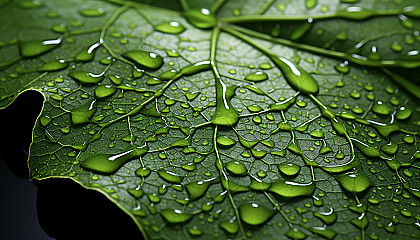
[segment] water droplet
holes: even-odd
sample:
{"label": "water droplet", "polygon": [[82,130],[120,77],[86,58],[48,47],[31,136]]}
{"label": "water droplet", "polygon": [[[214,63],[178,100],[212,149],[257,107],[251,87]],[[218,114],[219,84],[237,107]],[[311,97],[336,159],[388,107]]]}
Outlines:
{"label": "water droplet", "polygon": [[132,50],[126,52],[122,54],[123,57],[134,62],[138,67],[153,70],[159,69],[163,64],[163,58],[159,55],[155,53],[139,50]]}
{"label": "water droplet", "polygon": [[236,142],[236,141],[229,137],[223,136],[218,136],[216,140],[218,144],[222,145],[223,146],[232,146],[237,143]]}
{"label": "water droplet", "polygon": [[219,178],[215,178],[217,177],[206,180],[195,182],[191,182],[185,185],[187,191],[189,195],[189,199],[192,201],[197,200],[195,199],[201,198],[205,194],[207,190],[212,184],[220,182]]}
{"label": "water droplet", "polygon": [[159,24],[155,26],[155,30],[165,33],[172,34],[179,34],[185,31],[185,27],[181,24],[178,22],[173,21],[171,22],[167,22]]}
{"label": "water droplet", "polygon": [[380,149],[385,153],[390,155],[394,155],[397,152],[398,148],[398,144],[396,144],[396,143],[392,141],[385,145],[382,145]]}
{"label": "water droplet", "polygon": [[261,107],[255,104],[247,106],[247,109],[251,112],[259,112],[263,110]]}
{"label": "water droplet", "polygon": [[245,77],[245,80],[256,82],[258,82],[263,81],[268,79],[268,75],[266,73],[259,71],[257,72],[256,72],[249,74]]}
{"label": "water droplet", "polygon": [[363,20],[371,17],[375,15],[375,12],[371,10],[360,8],[362,7],[348,7],[348,8],[341,10],[337,11],[336,14],[339,17],[352,20]]}
{"label": "water droplet", "polygon": [[369,221],[367,217],[366,218],[364,211],[359,217],[350,221],[352,224],[361,229],[365,229],[369,223]]}
{"label": "water droplet", "polygon": [[180,73],[185,76],[193,75],[203,71],[209,70],[211,69],[211,65],[210,61],[206,60],[207,61],[203,61],[192,64],[187,66],[182,69],[181,69]]}
{"label": "water droplet", "polygon": [[330,225],[336,222],[337,218],[337,215],[335,211],[331,208],[330,209],[328,212],[316,212],[315,211],[314,216],[317,217],[322,220],[325,224]]}
{"label": "water droplet", "polygon": [[95,96],[98,98],[103,98],[108,97],[114,94],[117,90],[114,86],[110,85],[100,85],[95,88]]}
{"label": "water droplet", "polygon": [[391,47],[392,50],[397,52],[401,52],[403,48],[403,46],[398,42],[393,42],[390,47]]}
{"label": "water droplet", "polygon": [[231,174],[236,175],[242,176],[246,175],[247,171],[247,169],[244,163],[243,162],[235,161],[231,161],[227,163],[225,167]]}
{"label": "water droplet", "polygon": [[263,150],[257,149],[252,148],[251,151],[252,155],[256,158],[260,159],[264,157],[267,153],[268,152]]}
{"label": "water droplet", "polygon": [[292,239],[297,240],[302,240],[306,238],[306,234],[300,231],[299,229],[293,228],[294,229],[290,229],[286,234],[286,236],[287,236]]}
{"label": "water droplet", "polygon": [[68,63],[63,60],[55,60],[57,61],[52,61],[47,63],[43,65],[39,68],[38,67],[38,71],[43,72],[49,72],[62,70],[68,67]]}
{"label": "water droplet", "polygon": [[401,107],[397,110],[396,117],[399,121],[400,120],[405,120],[409,118],[412,114],[412,110],[408,108],[404,107]]}
{"label": "water droplet", "polygon": [[151,172],[150,168],[146,167],[142,167],[138,169],[135,172],[136,175],[140,177],[147,177]]}
{"label": "water droplet", "polygon": [[378,101],[373,105],[372,110],[373,112],[379,114],[384,115],[388,115],[390,114],[390,110],[388,106],[384,103],[382,101]]}
{"label": "water droplet", "polygon": [[279,171],[283,174],[290,177],[290,176],[294,176],[298,174],[300,171],[301,167],[299,165],[292,163],[281,163],[283,164],[279,164],[278,167]]}
{"label": "water droplet", "polygon": [[309,133],[312,137],[317,138],[324,138],[324,133],[322,131],[318,130],[314,130]]}
{"label": "water droplet", "polygon": [[193,216],[193,214],[184,213],[182,210],[174,209],[164,209],[166,210],[162,210],[160,213],[165,220],[170,223],[183,223],[189,221]]}
{"label": "water droplet", "polygon": [[299,66],[284,58],[275,56],[271,56],[273,61],[280,69],[283,73],[285,78],[290,85],[297,90],[305,94],[317,94],[319,90],[318,84],[313,77]]}
{"label": "water droplet", "polygon": [[245,223],[246,223],[250,225],[259,225],[263,224],[269,220],[276,212],[276,210],[274,210],[268,209],[257,203],[246,203],[248,204],[243,204],[239,206],[240,219]]}
{"label": "water droplet", "polygon": [[71,113],[71,117],[73,124],[78,124],[85,123],[89,122],[94,113],[96,112],[97,108],[97,104],[96,100],[94,100],[87,103],[73,109],[70,113]]}
{"label": "water droplet", "polygon": [[217,20],[216,17],[207,9],[204,8],[200,9],[194,9],[188,10],[182,13],[183,16],[193,25],[198,28],[205,29],[211,28],[215,26],[217,24]]}
{"label": "water droplet", "polygon": [[362,171],[356,170],[358,171],[353,171],[345,173],[336,177],[337,180],[343,188],[350,192],[354,193],[358,193],[362,192],[371,186],[373,186],[371,182],[364,172]]}
{"label": "water droplet", "polygon": [[21,2],[20,1],[19,5],[21,8],[26,9],[31,9],[38,8],[44,6],[44,4],[37,0],[25,0]]}
{"label": "water droplet", "polygon": [[98,47],[102,45],[98,42],[88,47],[89,48],[84,49],[75,56],[75,61],[82,62],[87,62],[92,61],[95,55],[95,52]]}
{"label": "water droplet", "polygon": [[104,79],[104,73],[98,74],[91,73],[83,70],[77,70],[70,72],[68,75],[75,80],[81,83],[88,84],[96,84],[100,82]]}
{"label": "water droplet", "polygon": [[189,92],[185,94],[186,97],[188,101],[191,101],[195,99],[200,93],[199,91],[195,92]]}
{"label": "water droplet", "polygon": [[283,197],[288,197],[286,198],[304,196],[308,196],[312,195],[312,194],[315,189],[315,183],[312,182],[308,183],[299,183],[288,181],[279,181],[271,184],[270,188],[267,190],[269,191],[277,194]]}
{"label": "water droplet", "polygon": [[148,146],[144,146],[140,147],[136,147],[132,149],[116,154],[98,154],[90,156],[83,160],[80,166],[86,169],[105,174],[113,174],[119,169],[126,163],[131,160],[139,157],[145,154],[148,150]]}
{"label": "water droplet", "polygon": [[220,79],[216,79],[216,109],[211,119],[211,121],[213,124],[225,126],[232,126],[237,123],[239,119],[239,115],[237,111],[233,107],[230,101],[235,94],[235,89],[236,91],[237,86],[231,86],[227,87]]}
{"label": "water droplet", "polygon": [[169,171],[163,170],[159,170],[158,173],[160,177],[167,181],[171,183],[176,183],[180,184],[182,181],[184,177],[175,173]]}
{"label": "water droplet", "polygon": [[133,197],[138,198],[142,197],[144,193],[145,192],[141,189],[140,185],[135,188],[129,189],[127,190]]}
{"label": "water droplet", "polygon": [[80,9],[79,14],[85,17],[99,17],[105,15],[105,13],[104,9],[100,8],[93,8],[91,9],[87,9],[81,10]]}
{"label": "water droplet", "polygon": [[236,234],[239,230],[239,225],[236,219],[236,217],[235,217],[228,221],[224,221],[220,222],[220,228],[221,228],[225,231],[230,234]]}
{"label": "water droplet", "polygon": [[31,41],[22,41],[18,42],[21,55],[26,58],[33,57],[43,54],[51,50],[60,46],[61,40],[62,39],[52,39],[54,40],[50,40],[38,41],[37,40]]}
{"label": "water droplet", "polygon": [[305,3],[307,9],[311,9],[315,7],[317,4],[317,0],[306,0]]}
{"label": "water droplet", "polygon": [[196,226],[192,226],[194,227],[189,228],[188,232],[193,236],[199,236],[203,234],[202,230],[201,230]]}
{"label": "water droplet", "polygon": [[309,31],[312,27],[313,20],[312,18],[308,18],[307,21],[300,26],[294,30],[290,36],[291,39],[293,40],[297,40],[304,36],[305,34],[309,32]]}

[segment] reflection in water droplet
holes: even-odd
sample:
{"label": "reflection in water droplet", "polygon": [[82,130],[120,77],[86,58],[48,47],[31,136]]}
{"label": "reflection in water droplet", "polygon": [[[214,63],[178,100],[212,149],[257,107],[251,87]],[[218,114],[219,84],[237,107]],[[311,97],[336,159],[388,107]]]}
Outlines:
{"label": "reflection in water droplet", "polygon": [[267,190],[269,191],[277,194],[283,197],[291,197],[308,196],[312,195],[312,194],[315,189],[315,183],[312,182],[308,183],[299,183],[288,181],[279,181],[271,184],[270,188]]}
{"label": "reflection in water droplet", "polygon": [[79,14],[85,17],[99,17],[105,15],[105,10],[101,8],[93,8],[91,9],[87,9],[81,10],[80,9]]}
{"label": "reflection in water droplet", "polygon": [[96,74],[82,70],[77,70],[70,72],[68,75],[75,80],[81,83],[88,84],[96,84],[100,82],[105,78],[104,73]]}
{"label": "reflection in water droplet", "polygon": [[249,74],[245,77],[245,80],[256,82],[258,82],[263,81],[268,79],[268,75],[266,73],[258,71],[259,72],[256,72]]}
{"label": "reflection in water droplet", "polygon": [[278,168],[281,173],[287,176],[293,176],[297,175],[300,171],[301,167],[299,165],[292,163],[284,163],[279,165],[278,164]]}
{"label": "reflection in water droplet", "polygon": [[247,169],[244,163],[243,162],[235,161],[231,161],[227,163],[225,167],[226,167],[227,170],[234,175],[246,175],[247,171]]}
{"label": "reflection in water droplet", "polygon": [[94,113],[96,112],[97,108],[97,104],[96,100],[93,100],[71,110],[71,119],[73,124],[78,124],[85,123],[89,122]]}

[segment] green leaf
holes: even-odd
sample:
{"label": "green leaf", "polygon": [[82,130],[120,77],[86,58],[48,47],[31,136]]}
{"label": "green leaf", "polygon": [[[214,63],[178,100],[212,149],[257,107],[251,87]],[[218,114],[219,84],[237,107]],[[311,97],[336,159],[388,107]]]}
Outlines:
{"label": "green leaf", "polygon": [[333,2],[310,0],[280,1],[223,0],[215,1],[126,1],[120,0],[82,1],[22,0],[2,2],[0,10],[0,107],[5,108],[24,90],[38,90],[45,96],[44,107],[34,127],[29,159],[31,178],[40,179],[55,177],[72,179],[87,188],[100,191],[133,218],[146,239],[373,239],[419,239],[420,157],[419,147],[420,123],[418,66],[420,67],[419,7],[416,1],[356,1],[344,0]]}

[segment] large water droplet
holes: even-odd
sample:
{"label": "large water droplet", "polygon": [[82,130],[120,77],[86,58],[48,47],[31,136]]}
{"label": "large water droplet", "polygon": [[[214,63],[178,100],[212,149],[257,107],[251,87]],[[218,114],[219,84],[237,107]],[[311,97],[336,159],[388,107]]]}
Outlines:
{"label": "large water droplet", "polygon": [[75,56],[75,61],[83,62],[87,62],[92,61],[95,55],[95,52],[97,48],[101,45],[100,43],[96,43],[92,45],[85,49],[84,49]]}
{"label": "large water droplet", "polygon": [[108,97],[114,94],[117,90],[114,86],[110,85],[99,85],[99,86],[95,88],[95,96],[98,98],[103,98]]}
{"label": "large water droplet", "polygon": [[371,186],[373,186],[371,182],[364,172],[362,171],[356,170],[358,171],[353,171],[346,173],[343,174],[336,177],[337,180],[343,188],[350,192],[357,193],[363,192],[365,190]]}
{"label": "large water droplet", "polygon": [[325,224],[330,225],[336,222],[337,218],[337,214],[336,213],[333,209],[334,208],[329,208],[331,209],[327,212],[315,212],[314,215],[315,216],[322,220]]}
{"label": "large water droplet", "polygon": [[239,175],[241,176],[246,175],[247,171],[247,169],[244,163],[243,162],[235,161],[231,161],[227,163],[226,166],[225,166],[228,171],[234,175]]}
{"label": "large water droplet", "polygon": [[193,214],[184,213],[183,211],[176,209],[167,209],[160,211],[160,213],[165,220],[170,223],[183,223],[189,221],[193,216]]}
{"label": "large water droplet", "polygon": [[182,13],[183,16],[193,25],[198,28],[205,29],[211,28],[213,27],[217,24],[217,20],[216,17],[207,9],[204,8],[200,9],[194,9],[188,10]]}
{"label": "large water droplet", "polygon": [[96,84],[100,82],[105,78],[104,73],[98,74],[91,73],[83,70],[77,70],[70,72],[68,75],[75,80],[81,83],[88,84]]}
{"label": "large water droplet", "polygon": [[185,27],[181,24],[178,22],[173,21],[171,22],[167,22],[159,24],[155,26],[155,30],[165,33],[172,34],[178,34],[184,31],[185,29]]}
{"label": "large water droplet", "polygon": [[236,234],[239,230],[239,225],[236,219],[236,217],[235,217],[228,221],[224,221],[220,222],[219,226],[225,231],[230,234]]}
{"label": "large water droplet", "polygon": [[96,112],[97,108],[97,104],[96,100],[94,100],[75,108],[71,110],[71,119],[73,123],[74,124],[78,124],[85,123],[89,122],[94,113]]}
{"label": "large water droplet", "polygon": [[81,10],[80,9],[79,14],[86,17],[99,17],[105,15],[105,10],[101,8],[93,8],[91,9],[87,9]]}
{"label": "large water droplet", "polygon": [[276,210],[274,210],[268,209],[264,207],[257,203],[246,203],[248,204],[243,204],[239,206],[239,211],[241,219],[244,223],[246,223],[250,225],[259,225],[263,224],[269,220],[276,212]]}
{"label": "large water droplet", "polygon": [[301,66],[296,65],[287,59],[280,57],[274,56],[270,56],[273,61],[280,69],[283,73],[285,78],[290,85],[297,90],[305,94],[317,94],[319,90],[318,84],[314,78],[307,72],[300,67]]}
{"label": "large water droplet", "polygon": [[163,170],[159,170],[158,173],[160,177],[167,181],[171,183],[176,183],[180,184],[182,181],[184,177],[175,173],[169,171]]}
{"label": "large water droplet", "polygon": [[312,182],[308,183],[299,183],[288,181],[280,181],[272,183],[268,191],[275,193],[283,197],[293,197],[304,196],[308,196],[312,195],[312,194],[315,189],[315,183]]}
{"label": "large water droplet", "polygon": [[139,50],[132,50],[126,52],[122,54],[123,57],[134,62],[138,67],[153,70],[159,69],[163,64],[163,58],[159,55],[155,53]]}
{"label": "large water droplet", "polygon": [[98,154],[91,156],[87,158],[81,163],[81,167],[86,169],[105,174],[110,174],[114,173],[119,169],[126,163],[131,160],[139,157],[145,154],[148,150],[148,146],[144,146],[138,147],[116,154]]}
{"label": "large water droplet", "polygon": [[202,181],[194,182],[189,183],[185,186],[189,195],[189,199],[192,201],[193,201],[201,197],[205,194],[207,190],[211,185],[220,181],[219,178],[215,178],[217,177]]}
{"label": "large water droplet", "polygon": [[62,70],[68,67],[68,63],[66,61],[62,60],[55,60],[57,61],[52,61],[47,63],[43,65],[39,68],[38,67],[38,71],[43,72],[49,72]]}
{"label": "large water droplet", "polygon": [[258,82],[263,81],[268,79],[268,75],[266,73],[258,71],[259,72],[255,72],[250,74],[245,77],[245,80],[256,82]]}
{"label": "large water droplet", "polygon": [[279,164],[278,167],[279,171],[283,174],[290,177],[290,176],[294,176],[298,174],[300,171],[301,167],[299,165],[292,163],[281,163],[283,164]]}
{"label": "large water droplet", "polygon": [[226,147],[232,146],[236,144],[236,141],[229,137],[223,136],[218,136],[216,140],[218,144],[222,145],[223,146],[228,146]]}
{"label": "large water droplet", "polygon": [[23,58],[24,57],[34,57],[40,55],[60,46],[61,41],[60,37],[59,39],[49,40],[39,41],[35,40],[31,41],[21,41],[18,43],[19,45],[20,52]]}

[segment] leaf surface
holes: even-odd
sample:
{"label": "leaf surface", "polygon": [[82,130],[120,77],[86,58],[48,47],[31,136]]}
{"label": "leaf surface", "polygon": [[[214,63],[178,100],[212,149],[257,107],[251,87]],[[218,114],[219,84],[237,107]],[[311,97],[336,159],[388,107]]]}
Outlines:
{"label": "leaf surface", "polygon": [[419,64],[419,9],[415,1],[318,1],[314,0],[298,1],[153,1],[151,6],[146,3],[125,1],[23,1],[1,2],[0,72],[0,105],[5,108],[22,91],[33,89],[42,92],[45,98],[44,108],[35,125],[29,160],[31,178],[69,177],[87,188],[100,191],[133,218],[147,239],[271,239],[280,237],[294,239],[419,239],[419,136],[420,124],[418,80],[412,79]]}

